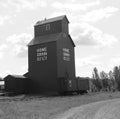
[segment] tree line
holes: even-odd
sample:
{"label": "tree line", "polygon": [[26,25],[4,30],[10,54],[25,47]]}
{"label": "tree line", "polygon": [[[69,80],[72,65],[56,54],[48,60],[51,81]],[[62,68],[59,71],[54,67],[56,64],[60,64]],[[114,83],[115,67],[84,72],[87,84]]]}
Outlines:
{"label": "tree line", "polygon": [[104,71],[98,72],[98,69],[95,67],[93,70],[91,84],[91,91],[94,91],[92,92],[97,91],[118,91],[116,90],[120,91],[120,66],[116,66],[112,69],[114,70],[109,71],[109,73],[107,73]]}

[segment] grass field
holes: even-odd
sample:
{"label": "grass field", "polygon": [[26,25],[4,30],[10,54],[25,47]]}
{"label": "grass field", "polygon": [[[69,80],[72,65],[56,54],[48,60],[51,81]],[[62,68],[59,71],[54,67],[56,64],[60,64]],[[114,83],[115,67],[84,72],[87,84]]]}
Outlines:
{"label": "grass field", "polygon": [[102,92],[98,93],[90,93],[85,95],[81,95],[63,96],[49,96],[33,95],[35,96],[27,95],[23,95],[11,97],[7,97],[1,96],[0,99],[0,119],[54,119],[56,116],[73,107],[79,106],[93,102],[95,102],[103,100],[118,98],[120,98],[120,92],[113,92],[115,93],[109,92]]}

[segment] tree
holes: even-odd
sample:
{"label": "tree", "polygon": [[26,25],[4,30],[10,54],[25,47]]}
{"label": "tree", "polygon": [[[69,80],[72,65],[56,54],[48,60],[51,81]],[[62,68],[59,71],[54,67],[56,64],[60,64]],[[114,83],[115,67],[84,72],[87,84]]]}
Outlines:
{"label": "tree", "polygon": [[109,82],[109,87],[111,91],[115,91],[117,89],[117,85],[115,80],[114,77],[113,72],[110,70],[108,74]]}
{"label": "tree", "polygon": [[97,68],[95,67],[93,70],[93,79],[99,80],[100,79],[99,76]]}
{"label": "tree", "polygon": [[115,80],[118,80],[119,76],[119,69],[116,65],[113,70],[113,75]]}
{"label": "tree", "polygon": [[104,90],[108,90],[109,89],[109,85],[108,74],[103,71],[101,72],[100,73],[100,78],[102,82],[102,87]]}
{"label": "tree", "polygon": [[114,80],[114,76],[112,71],[110,70],[108,74],[110,80]]}
{"label": "tree", "polygon": [[113,70],[114,81],[115,80],[117,84],[117,88],[120,92],[120,66],[118,67],[119,66],[115,66]]}
{"label": "tree", "polygon": [[93,70],[93,83],[96,87],[99,92],[102,88],[102,83],[99,76],[97,68],[95,67]]}
{"label": "tree", "polygon": [[103,79],[108,79],[108,74],[103,71],[101,72],[100,73],[100,78]]}

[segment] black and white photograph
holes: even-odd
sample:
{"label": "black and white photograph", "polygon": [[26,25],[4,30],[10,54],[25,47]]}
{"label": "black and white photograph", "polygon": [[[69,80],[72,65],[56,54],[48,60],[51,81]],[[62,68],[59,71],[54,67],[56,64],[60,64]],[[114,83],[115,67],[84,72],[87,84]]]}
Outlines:
{"label": "black and white photograph", "polygon": [[118,0],[0,0],[0,119],[120,119],[120,1]]}

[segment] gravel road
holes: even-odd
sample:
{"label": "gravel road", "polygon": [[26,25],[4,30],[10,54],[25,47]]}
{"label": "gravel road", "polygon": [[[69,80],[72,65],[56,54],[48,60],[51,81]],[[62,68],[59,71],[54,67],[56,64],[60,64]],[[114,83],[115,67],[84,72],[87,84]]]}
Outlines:
{"label": "gravel road", "polygon": [[56,119],[120,119],[120,99],[111,99],[113,100],[102,101],[94,103],[92,103],[78,107],[77,107],[70,109],[64,113],[56,117]]}

